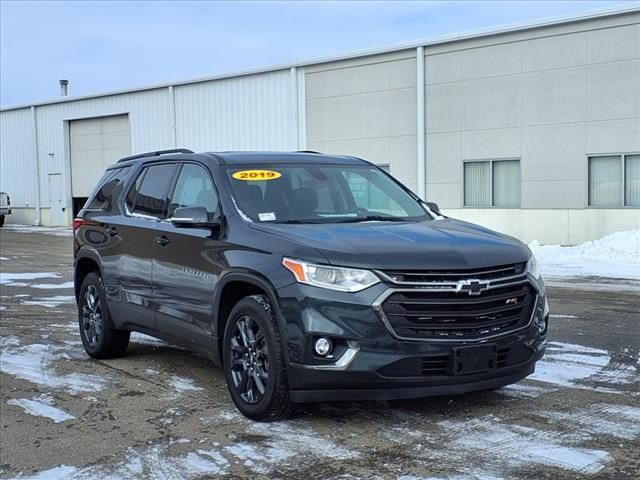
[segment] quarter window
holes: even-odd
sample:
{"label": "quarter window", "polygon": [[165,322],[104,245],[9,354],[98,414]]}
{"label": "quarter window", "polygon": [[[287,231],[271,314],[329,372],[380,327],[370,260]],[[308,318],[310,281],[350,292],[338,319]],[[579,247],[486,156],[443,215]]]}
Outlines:
{"label": "quarter window", "polygon": [[589,206],[610,206],[614,207],[625,206],[640,206],[640,155],[624,155],[594,156],[589,158]]}
{"label": "quarter window", "polygon": [[98,185],[94,192],[91,194],[84,208],[91,209],[95,209],[110,210],[113,197],[119,196],[123,186],[123,182],[127,177],[130,167],[123,167],[121,168],[107,170],[97,185]]}
{"label": "quarter window", "polygon": [[193,164],[184,164],[180,172],[174,191],[169,210],[169,217],[173,216],[175,209],[183,207],[204,207],[211,217],[218,211],[218,197],[209,174],[203,167]]}
{"label": "quarter window", "polygon": [[464,162],[464,205],[475,207],[491,206],[500,207],[520,207],[521,196],[520,185],[520,160],[489,160],[491,161]]}
{"label": "quarter window", "polygon": [[127,196],[127,205],[130,211],[134,213],[156,217],[163,218],[167,201],[167,196],[170,184],[173,178],[176,168],[176,164],[161,164],[151,166],[144,169],[138,178]]}

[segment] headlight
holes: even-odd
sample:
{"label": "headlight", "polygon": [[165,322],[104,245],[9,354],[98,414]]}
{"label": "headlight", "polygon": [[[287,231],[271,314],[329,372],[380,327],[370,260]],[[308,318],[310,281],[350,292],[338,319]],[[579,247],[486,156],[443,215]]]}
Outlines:
{"label": "headlight", "polygon": [[336,267],[308,263],[284,257],[282,261],[283,266],[292,272],[298,282],[319,287],[335,290],[349,292],[356,292],[372,286],[380,281],[378,277],[370,271],[366,270]]}
{"label": "headlight", "polygon": [[539,267],[536,259],[533,253],[527,264],[527,273],[537,280],[541,279],[541,275]]}

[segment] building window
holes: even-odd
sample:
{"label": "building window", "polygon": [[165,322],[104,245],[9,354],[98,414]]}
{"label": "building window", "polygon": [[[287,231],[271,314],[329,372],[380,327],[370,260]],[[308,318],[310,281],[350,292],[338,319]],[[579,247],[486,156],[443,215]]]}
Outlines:
{"label": "building window", "polygon": [[588,194],[589,206],[605,207],[640,206],[640,154],[633,155],[590,156],[588,162],[589,190]]}
{"label": "building window", "polygon": [[464,162],[464,205],[474,207],[485,207],[489,206],[502,207],[520,207],[520,160],[491,160],[489,161]]}

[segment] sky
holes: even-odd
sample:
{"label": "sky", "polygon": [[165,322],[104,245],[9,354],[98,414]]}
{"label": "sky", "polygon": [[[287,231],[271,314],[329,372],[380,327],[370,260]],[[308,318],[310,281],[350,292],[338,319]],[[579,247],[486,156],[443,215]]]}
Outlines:
{"label": "sky", "polygon": [[597,10],[623,5],[640,7],[640,1],[531,1],[493,2],[475,1],[318,2],[304,1],[297,2],[127,1],[24,1],[0,0],[0,105],[7,106],[47,100],[59,95],[59,79],[69,79],[69,95],[81,95],[175,81],[309,59],[423,39],[465,31]]}

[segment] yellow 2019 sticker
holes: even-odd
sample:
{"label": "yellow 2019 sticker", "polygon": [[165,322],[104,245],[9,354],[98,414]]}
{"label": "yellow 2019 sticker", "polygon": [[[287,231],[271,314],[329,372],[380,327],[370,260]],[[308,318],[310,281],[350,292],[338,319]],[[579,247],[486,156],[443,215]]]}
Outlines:
{"label": "yellow 2019 sticker", "polygon": [[252,181],[273,180],[281,177],[281,173],[276,171],[266,170],[245,170],[243,171],[235,172],[232,176],[234,179],[246,181]]}

